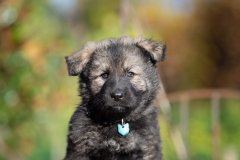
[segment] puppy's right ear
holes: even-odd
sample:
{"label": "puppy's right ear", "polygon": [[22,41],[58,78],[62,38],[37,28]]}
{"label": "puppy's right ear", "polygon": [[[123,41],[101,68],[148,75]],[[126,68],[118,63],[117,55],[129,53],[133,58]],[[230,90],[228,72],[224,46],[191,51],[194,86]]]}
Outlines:
{"label": "puppy's right ear", "polygon": [[84,48],[84,49],[77,51],[73,54],[69,56],[67,56],[65,57],[67,65],[69,75],[71,76],[75,76],[80,74],[85,66],[89,61],[93,52],[93,51],[87,48]]}
{"label": "puppy's right ear", "polygon": [[149,54],[151,59],[154,64],[157,62],[160,62],[165,60],[166,49],[166,45],[163,45],[154,41],[150,39],[141,39],[139,40],[141,41],[137,42],[137,46],[144,50]]}

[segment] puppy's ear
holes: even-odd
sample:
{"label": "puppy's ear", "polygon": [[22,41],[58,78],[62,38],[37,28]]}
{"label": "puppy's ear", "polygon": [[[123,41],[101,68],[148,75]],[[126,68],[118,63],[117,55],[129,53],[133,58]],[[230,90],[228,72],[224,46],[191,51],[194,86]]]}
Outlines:
{"label": "puppy's ear", "polygon": [[69,56],[67,56],[65,57],[67,65],[69,75],[72,76],[74,76],[79,75],[85,66],[89,61],[93,52],[93,51],[87,48],[84,48],[84,49],[77,51],[73,54]]}
{"label": "puppy's ear", "polygon": [[163,61],[165,60],[166,46],[149,39],[141,39],[136,45],[147,52],[150,56],[151,59],[154,63]]}

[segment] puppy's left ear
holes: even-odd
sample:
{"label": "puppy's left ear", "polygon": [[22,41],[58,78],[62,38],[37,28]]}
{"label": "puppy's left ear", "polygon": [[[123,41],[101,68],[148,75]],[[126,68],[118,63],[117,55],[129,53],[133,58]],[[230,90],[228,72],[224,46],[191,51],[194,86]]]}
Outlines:
{"label": "puppy's left ear", "polygon": [[75,76],[80,74],[86,65],[89,61],[92,55],[93,51],[91,49],[85,48],[84,49],[77,51],[73,54],[69,56],[65,57],[67,65],[69,75],[71,76]]}
{"label": "puppy's left ear", "polygon": [[141,39],[136,45],[147,52],[150,56],[151,59],[154,63],[163,61],[165,60],[166,46],[149,39]]}

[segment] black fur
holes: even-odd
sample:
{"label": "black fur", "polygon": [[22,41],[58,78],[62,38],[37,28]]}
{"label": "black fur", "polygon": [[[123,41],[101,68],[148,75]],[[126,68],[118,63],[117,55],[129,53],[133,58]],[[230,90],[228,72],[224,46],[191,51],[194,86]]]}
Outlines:
{"label": "black fur", "polygon": [[[136,39],[132,39],[128,37],[124,37],[117,39],[113,39],[103,41],[95,43],[96,44],[80,52],[66,58],[69,69],[70,75],[75,75],[78,73],[80,80],[80,91],[82,98],[82,103],[77,108],[71,119],[69,130],[67,152],[65,160],[155,160],[161,160],[162,158],[160,143],[160,137],[158,121],[158,109],[152,103],[156,96],[159,88],[158,72],[152,60],[154,57],[149,54],[150,50],[144,49],[144,45],[139,46],[135,43]],[[117,130],[117,125],[121,123],[121,119],[130,124],[130,132],[125,136],[121,136]],[[166,47],[161,45],[162,51],[157,51],[154,56],[158,58],[156,61],[164,60]],[[89,55],[86,64],[82,64],[80,69],[73,65],[79,65],[84,57],[81,52],[86,52],[87,49]],[[114,92],[120,92],[124,94],[118,102],[110,95]],[[108,77],[104,81],[101,77],[101,73],[107,73]],[[133,77],[127,76],[132,71],[137,72]],[[151,46],[155,45],[160,46],[160,44],[151,41]]]}

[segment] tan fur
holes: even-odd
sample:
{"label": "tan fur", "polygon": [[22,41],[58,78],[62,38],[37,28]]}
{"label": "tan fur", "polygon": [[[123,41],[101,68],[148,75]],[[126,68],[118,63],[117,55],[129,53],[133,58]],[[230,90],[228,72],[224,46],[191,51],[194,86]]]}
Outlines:
{"label": "tan fur", "polygon": [[91,86],[91,90],[92,90],[94,95],[100,91],[102,87],[105,82],[105,80],[101,77],[97,77],[96,79],[92,80]]}
{"label": "tan fur", "polygon": [[[108,53],[107,49],[112,43],[116,43],[130,46],[133,45],[143,48],[147,51],[152,54],[155,59],[159,59],[162,55],[163,48],[162,45],[155,45],[156,43],[150,40],[141,37],[135,38],[124,36],[126,37],[121,37],[117,39],[113,38],[107,39],[102,40],[98,42],[88,42],[86,46],[81,50],[76,52],[72,55],[68,57],[69,62],[72,63],[77,62],[77,64],[71,66],[70,70],[74,70],[75,73],[80,73],[86,64],[90,60],[92,53],[96,52],[97,53],[92,65],[96,69],[92,69],[89,77],[92,81],[91,88],[94,94],[98,93],[105,82],[105,80],[100,76],[109,69],[111,72],[111,66],[116,65],[110,61],[110,53]],[[129,49],[123,52],[126,54],[124,58],[120,59],[121,61],[118,67],[119,71],[122,72],[127,69],[131,69],[128,71],[135,73],[135,76],[129,81],[134,85],[140,90],[146,90],[148,83],[144,81],[144,72],[142,67],[138,65],[141,60],[136,57]],[[116,75],[116,81],[118,81],[118,75]]]}
{"label": "tan fur", "polygon": [[100,58],[100,56],[97,60],[93,61],[93,64],[92,65],[94,69],[91,70],[90,74],[90,78],[94,77],[99,76],[109,69],[111,68],[111,62],[106,58]]}
{"label": "tan fur", "polygon": [[147,85],[144,79],[144,75],[145,77],[143,69],[140,65],[140,64],[138,63],[142,61],[138,57],[133,55],[129,55],[126,57],[124,62],[123,63],[123,68],[127,68],[130,69],[129,72],[133,72],[135,75],[130,81],[134,86],[140,90],[145,91],[147,87],[146,85]]}
{"label": "tan fur", "polygon": [[146,89],[146,81],[145,83],[144,78],[139,75],[135,75],[130,81],[134,86],[140,90],[145,91]]}

